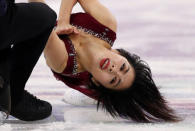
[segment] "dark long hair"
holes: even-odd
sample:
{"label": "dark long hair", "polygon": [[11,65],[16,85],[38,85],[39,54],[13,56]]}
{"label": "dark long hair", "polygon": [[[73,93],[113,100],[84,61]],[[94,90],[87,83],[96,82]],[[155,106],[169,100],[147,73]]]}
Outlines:
{"label": "dark long hair", "polygon": [[154,81],[153,82],[151,71],[148,65],[144,61],[140,59],[140,57],[134,54],[130,54],[130,53],[122,49],[117,49],[120,53],[120,55],[124,56],[129,62],[133,67],[135,71],[135,78],[133,83],[128,89],[122,90],[114,90],[106,88],[102,85],[98,86],[91,81],[88,88],[95,89],[98,94],[98,99],[97,110],[102,104],[102,108],[106,110],[108,112],[114,117],[121,117],[125,119],[131,119],[137,122],[149,122],[164,121],[175,122],[180,120],[174,113],[172,109],[168,107],[167,103],[163,97],[160,93]]}

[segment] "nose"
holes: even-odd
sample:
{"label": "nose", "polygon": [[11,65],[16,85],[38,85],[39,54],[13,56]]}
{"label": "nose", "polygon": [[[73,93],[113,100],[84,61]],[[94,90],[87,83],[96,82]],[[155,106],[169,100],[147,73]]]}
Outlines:
{"label": "nose", "polygon": [[109,72],[119,77],[122,77],[123,73],[124,72],[121,72],[119,67],[116,67],[118,66],[113,64],[109,69]]}
{"label": "nose", "polygon": [[110,72],[118,76],[122,75],[121,74],[120,69],[118,69],[116,65],[113,64],[110,68],[109,71]]}
{"label": "nose", "polygon": [[109,72],[114,73],[116,71],[116,67],[113,63],[109,69]]}

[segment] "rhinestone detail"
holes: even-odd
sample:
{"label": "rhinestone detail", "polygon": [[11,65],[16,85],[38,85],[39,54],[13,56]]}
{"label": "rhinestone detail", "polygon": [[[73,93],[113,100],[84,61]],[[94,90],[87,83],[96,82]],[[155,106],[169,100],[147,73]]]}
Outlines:
{"label": "rhinestone detail", "polygon": [[72,51],[72,53],[68,53],[70,54],[68,55],[73,57],[73,64],[74,62],[73,68],[72,75],[77,75],[78,69],[76,58],[76,52],[71,40],[69,38],[68,41],[70,44],[70,48]]}
{"label": "rhinestone detail", "polygon": [[[78,29],[80,29],[89,34],[99,38],[107,42],[108,42],[112,47],[114,42],[110,39],[107,37],[106,36],[106,32],[100,33],[94,32],[93,30],[85,28],[84,27],[73,24],[72,25],[74,26]],[[105,31],[109,31],[109,29],[107,28],[105,28]]]}

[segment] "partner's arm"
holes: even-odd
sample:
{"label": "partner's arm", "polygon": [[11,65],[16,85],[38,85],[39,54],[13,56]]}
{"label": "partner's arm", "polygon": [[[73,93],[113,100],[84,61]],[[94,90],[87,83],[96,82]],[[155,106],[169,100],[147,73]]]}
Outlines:
{"label": "partner's arm", "polygon": [[104,25],[108,27],[114,31],[116,32],[117,28],[117,23],[115,18],[108,9],[97,0],[78,0],[78,1],[84,10],[86,12],[93,16],[94,18]]}

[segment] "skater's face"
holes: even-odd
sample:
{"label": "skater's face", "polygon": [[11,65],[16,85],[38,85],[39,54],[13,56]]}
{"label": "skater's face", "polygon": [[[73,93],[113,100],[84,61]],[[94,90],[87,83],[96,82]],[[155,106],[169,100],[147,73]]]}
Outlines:
{"label": "skater's face", "polygon": [[135,76],[134,69],[125,57],[121,56],[116,50],[113,50],[109,52],[111,53],[106,54],[105,57],[101,58],[98,62],[98,68],[94,68],[94,70],[92,73],[92,80],[96,85],[100,84],[107,88],[117,90],[122,90],[130,87],[132,84],[134,80]]}

